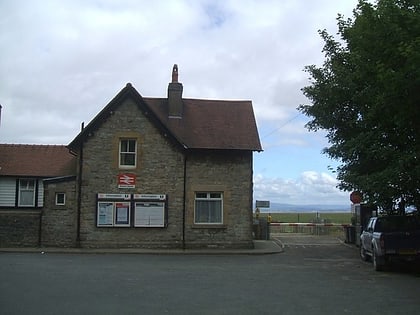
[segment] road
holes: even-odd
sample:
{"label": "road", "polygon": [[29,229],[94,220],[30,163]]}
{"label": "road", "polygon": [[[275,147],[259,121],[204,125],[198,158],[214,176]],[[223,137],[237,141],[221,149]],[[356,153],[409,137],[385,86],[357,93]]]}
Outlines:
{"label": "road", "polygon": [[0,314],[347,314],[417,314],[420,306],[420,274],[417,270],[404,271],[403,267],[384,272],[374,272],[372,266],[359,260],[357,248],[342,243],[335,239],[326,237],[305,237],[297,235],[275,236],[284,244],[284,253],[271,255],[162,255],[108,254],[72,254],[0,253]]}

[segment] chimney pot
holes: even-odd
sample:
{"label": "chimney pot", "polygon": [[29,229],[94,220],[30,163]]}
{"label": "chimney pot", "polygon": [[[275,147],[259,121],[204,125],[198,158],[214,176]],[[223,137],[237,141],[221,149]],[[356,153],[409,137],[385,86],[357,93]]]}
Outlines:
{"label": "chimney pot", "polygon": [[174,64],[172,72],[172,83],[178,83],[178,68],[177,64]]}

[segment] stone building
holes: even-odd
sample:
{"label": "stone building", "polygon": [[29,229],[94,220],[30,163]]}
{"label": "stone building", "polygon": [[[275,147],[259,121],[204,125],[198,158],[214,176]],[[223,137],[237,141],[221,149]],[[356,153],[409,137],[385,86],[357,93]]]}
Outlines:
{"label": "stone building", "polygon": [[[167,98],[152,98],[142,97],[131,84],[127,84],[68,145],[69,155],[77,160],[77,165],[71,174],[50,177],[42,182],[45,189],[43,207],[32,210],[41,212],[39,244],[45,246],[119,247],[177,248],[214,247],[247,248],[252,247],[252,233],[253,151],[262,151],[251,101],[236,101],[193,99],[183,98],[183,86],[178,81],[178,69],[175,64],[172,73],[172,80],[169,84]],[[57,205],[57,196],[65,199],[64,204]]]}
{"label": "stone building", "polygon": [[[74,188],[76,157],[70,154],[65,145],[38,145],[0,144],[0,247],[21,246],[39,246],[42,240],[43,230],[48,229],[43,241],[47,245],[59,245],[75,246],[75,229],[76,223],[74,213],[74,206],[71,199],[75,197],[71,193]],[[66,188],[68,195],[66,200],[64,190],[47,191],[47,182],[70,182],[71,189]],[[56,243],[55,238],[58,234],[60,241]],[[70,227],[69,231],[65,231],[65,226]],[[51,225],[53,232],[49,233]]]}

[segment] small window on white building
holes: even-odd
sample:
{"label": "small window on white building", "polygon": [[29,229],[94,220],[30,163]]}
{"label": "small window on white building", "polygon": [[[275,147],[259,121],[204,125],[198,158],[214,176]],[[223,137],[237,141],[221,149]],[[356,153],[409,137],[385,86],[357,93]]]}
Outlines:
{"label": "small window on white building", "polygon": [[35,180],[33,179],[20,179],[19,182],[19,193],[18,206],[23,207],[34,207],[35,205]]}
{"label": "small window on white building", "polygon": [[196,224],[223,224],[223,194],[220,192],[197,192],[195,195],[195,218],[194,220]]}
{"label": "small window on white building", "polygon": [[65,205],[66,198],[66,194],[64,193],[56,193],[55,196],[55,204],[58,205]]}
{"label": "small window on white building", "polygon": [[119,166],[122,168],[135,168],[136,166],[137,154],[137,143],[135,139],[121,139],[119,145]]}

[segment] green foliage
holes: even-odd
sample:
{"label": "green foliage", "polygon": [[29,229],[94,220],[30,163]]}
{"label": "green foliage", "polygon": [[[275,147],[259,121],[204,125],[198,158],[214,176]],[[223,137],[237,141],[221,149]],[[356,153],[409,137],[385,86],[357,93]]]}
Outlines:
{"label": "green foliage", "polygon": [[311,85],[304,87],[302,92],[313,104],[299,106],[298,110],[311,118],[306,127],[312,131],[326,129],[330,147],[324,149],[324,153],[342,163],[337,170],[337,177],[340,181],[339,188],[346,191],[357,190],[362,192],[366,201],[377,204],[384,209],[394,209],[398,202],[420,208],[420,165],[419,161],[420,107],[420,2],[416,0],[378,0],[374,5],[365,0],[360,0],[355,10],[353,19],[344,19],[342,15],[337,16],[340,39],[336,39],[324,30],[320,34],[325,43],[324,48],[325,60],[321,68],[314,65],[305,67],[311,78]]}

